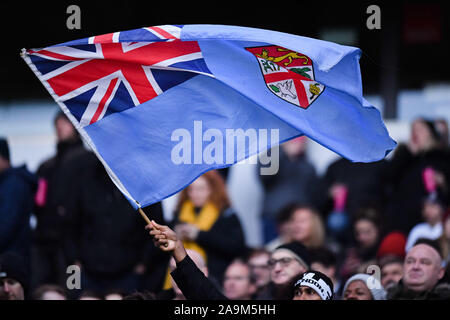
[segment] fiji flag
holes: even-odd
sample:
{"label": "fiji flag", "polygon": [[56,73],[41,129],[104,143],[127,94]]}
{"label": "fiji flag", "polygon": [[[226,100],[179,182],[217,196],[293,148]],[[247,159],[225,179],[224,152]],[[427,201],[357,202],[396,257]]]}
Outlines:
{"label": "fiji flag", "polygon": [[[378,111],[363,98],[359,65],[360,49],[289,34],[252,28],[212,25],[167,25],[112,33],[69,42],[41,49],[23,50],[22,56],[104,165],[113,181],[136,208],[157,202],[183,189],[200,175],[209,170],[228,166],[292,138],[304,135],[352,161],[369,162],[382,159],[397,145],[389,136]],[[244,150],[238,151],[226,138],[234,139],[238,130],[244,133]],[[278,139],[251,139],[251,132],[266,132],[276,130]]]}

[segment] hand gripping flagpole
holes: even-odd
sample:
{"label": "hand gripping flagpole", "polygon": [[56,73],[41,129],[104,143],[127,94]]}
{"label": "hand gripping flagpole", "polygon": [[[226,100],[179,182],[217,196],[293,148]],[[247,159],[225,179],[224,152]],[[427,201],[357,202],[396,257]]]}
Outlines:
{"label": "hand gripping flagpole", "polygon": [[[138,206],[138,211],[143,219],[146,221],[147,225],[151,225],[151,221],[150,220],[143,210],[142,209],[139,203],[139,202],[136,201],[136,202]],[[164,247],[167,247],[168,245],[168,243],[166,243],[165,242]]]}

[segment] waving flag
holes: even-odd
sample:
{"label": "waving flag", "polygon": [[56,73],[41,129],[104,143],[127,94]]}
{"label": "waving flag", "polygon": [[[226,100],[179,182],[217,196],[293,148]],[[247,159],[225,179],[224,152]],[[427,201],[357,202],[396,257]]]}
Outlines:
{"label": "waving flag", "polygon": [[[359,65],[360,49],[289,34],[260,29],[213,25],[193,25],[177,26],[167,25],[113,33],[73,41],[40,49],[22,50],[22,56],[102,162],[114,182],[135,207],[145,206],[163,199],[181,190],[203,173],[209,170],[228,166],[294,137],[305,135],[326,147],[353,161],[370,162],[382,159],[397,145],[389,136],[378,111],[363,98]],[[249,130],[278,130],[277,139],[258,141],[249,140],[243,152],[237,152],[227,144],[231,129],[244,131],[244,138],[249,138]],[[188,148],[180,147],[181,142],[187,142]]]}

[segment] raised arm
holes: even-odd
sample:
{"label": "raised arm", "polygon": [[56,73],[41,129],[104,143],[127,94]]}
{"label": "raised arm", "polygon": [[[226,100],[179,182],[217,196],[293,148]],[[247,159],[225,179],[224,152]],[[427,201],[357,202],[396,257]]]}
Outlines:
{"label": "raised arm", "polygon": [[153,241],[155,245],[162,250],[167,252],[171,252],[176,262],[177,268],[170,274],[173,278],[185,297],[190,300],[225,300],[227,299],[193,262],[186,251],[181,240],[177,238],[176,233],[167,226],[160,225],[151,220],[151,225],[146,226],[146,229],[150,230],[150,235],[153,236]]}

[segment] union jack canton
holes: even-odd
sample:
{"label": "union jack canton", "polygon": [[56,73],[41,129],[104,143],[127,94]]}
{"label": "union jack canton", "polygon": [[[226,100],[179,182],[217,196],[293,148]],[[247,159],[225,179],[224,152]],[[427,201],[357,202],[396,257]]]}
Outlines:
{"label": "union jack canton", "polygon": [[204,60],[197,41],[180,41],[181,26],[166,25],[112,33],[68,42],[43,49],[26,50],[27,56],[32,61],[30,65],[56,101],[66,107],[78,125],[84,127],[112,114],[134,107],[156,97],[165,91],[189,79],[197,74],[203,74],[213,77]]}

